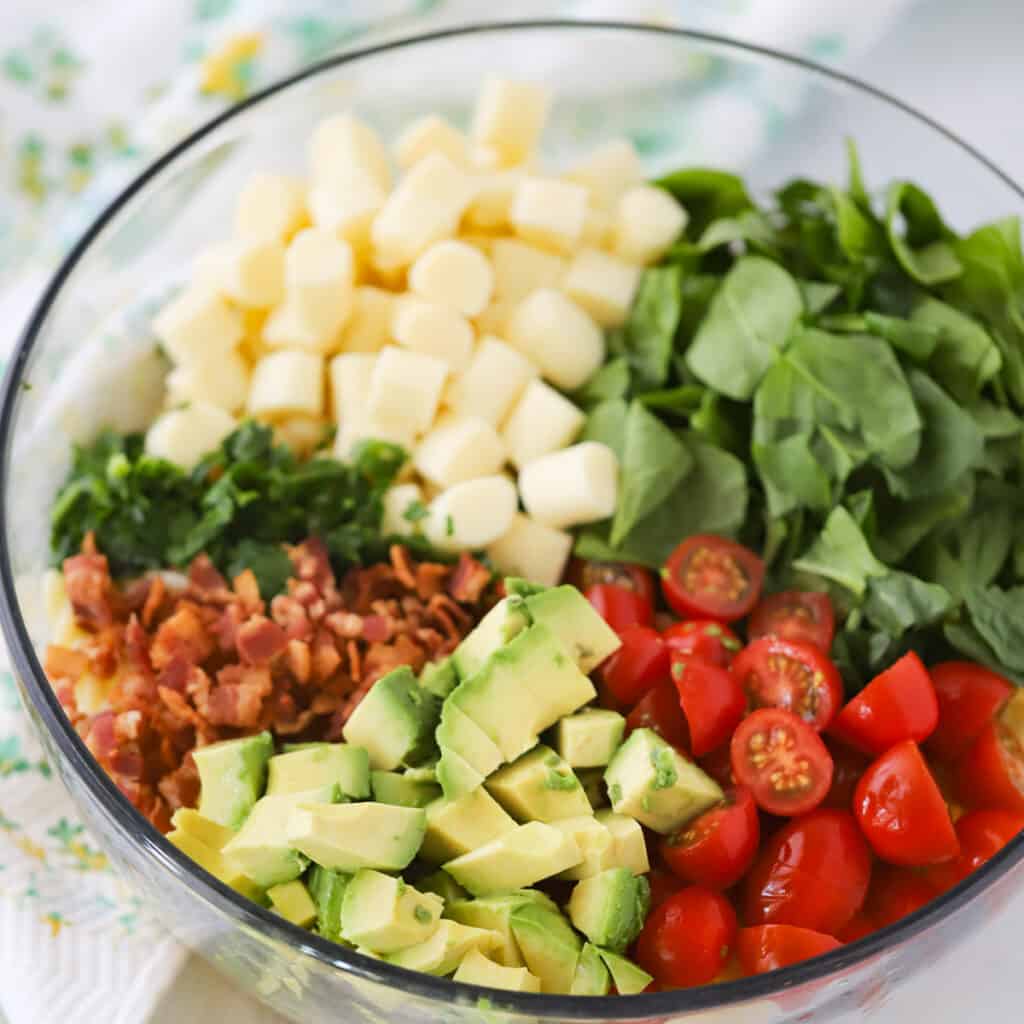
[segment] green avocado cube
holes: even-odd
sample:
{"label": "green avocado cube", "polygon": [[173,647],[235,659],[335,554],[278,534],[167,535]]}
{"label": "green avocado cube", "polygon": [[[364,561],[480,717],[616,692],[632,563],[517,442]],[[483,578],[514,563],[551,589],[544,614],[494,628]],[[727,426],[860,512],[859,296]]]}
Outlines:
{"label": "green avocado cube", "polygon": [[468,892],[458,885],[453,878],[440,868],[416,880],[416,887],[421,891],[427,893],[433,893],[441,897],[446,905],[469,898]]}
{"label": "green avocado cube", "polygon": [[577,883],[569,900],[568,909],[573,925],[595,944],[620,953],[634,941],[641,931],[650,906],[650,891],[647,879],[643,876],[636,876],[627,868],[612,868]]}
{"label": "green avocado cube", "polygon": [[212,849],[221,850],[235,835],[234,831],[200,815],[195,809],[181,807],[172,814],[171,823],[174,828],[190,835],[199,840]]}
{"label": "green avocado cube", "polygon": [[365,749],[344,744],[315,743],[271,757],[268,763],[267,794],[272,795],[305,791],[324,785],[338,784],[343,796],[354,801],[370,798],[370,774],[369,757]]}
{"label": "green avocado cube", "polygon": [[501,938],[494,932],[467,926],[452,920],[441,920],[434,934],[426,940],[386,957],[390,962],[403,967],[438,976],[443,976],[452,973],[470,950],[476,949],[486,954],[496,948]]}
{"label": "green avocado cube", "polygon": [[451,663],[459,679],[464,682],[473,676],[481,669],[492,654],[515,638],[530,622],[523,599],[517,596],[508,596],[499,601],[461,642],[451,656]]}
{"label": "green avocado cube", "polygon": [[308,888],[316,906],[316,929],[319,934],[335,942],[343,942],[341,931],[341,909],[344,893],[352,877],[351,875],[332,871],[313,865],[308,876]]}
{"label": "green avocado cube", "polygon": [[248,898],[261,903],[263,891],[254,881],[246,875],[239,865],[221,851],[208,846],[203,841],[188,833],[177,829],[167,834],[167,840],[215,878]]}
{"label": "green avocado cube", "polygon": [[454,980],[462,983],[513,991],[539,993],[541,989],[541,981],[525,967],[508,967],[499,965],[485,957],[478,949],[474,948],[467,953],[454,974]]}
{"label": "green avocado cube", "polygon": [[560,911],[552,911],[542,906],[526,904],[519,907],[511,914],[510,925],[529,971],[541,979],[541,992],[553,994],[568,994],[571,988],[583,943]]}
{"label": "green avocado cube", "polygon": [[582,672],[590,673],[622,644],[617,635],[579,591],[571,585],[561,585],[526,598],[526,610],[532,622],[547,625],[574,659]]}
{"label": "green avocado cube", "polygon": [[513,831],[517,824],[490,795],[484,788],[478,788],[455,799],[441,797],[426,806],[426,831],[420,851],[421,858],[429,863],[440,864],[470,852],[501,836]]}
{"label": "green avocado cube", "polygon": [[273,752],[273,739],[268,731],[257,735],[210,744],[193,751],[193,757],[200,777],[201,791],[198,811],[203,817],[237,831],[265,789],[267,764]]}
{"label": "green avocado cube", "polygon": [[446,796],[455,797],[477,788],[504,760],[503,754],[494,742],[477,724],[461,711],[452,697],[442,705],[440,721],[436,731],[436,739],[441,758],[436,767],[436,776]]}
{"label": "green avocado cube", "polygon": [[580,955],[575,974],[570,990],[570,994],[575,995],[602,996],[609,994],[611,983],[610,974],[596,947],[589,942],[584,944]]}
{"label": "green avocado cube", "polygon": [[614,841],[611,832],[592,815],[584,815],[551,822],[553,826],[571,834],[580,851],[582,859],[579,864],[561,873],[560,878],[573,881],[592,876],[609,867],[614,866],[611,862]]}
{"label": "green avocado cube", "polygon": [[425,807],[441,795],[441,788],[436,782],[418,780],[401,773],[373,771],[371,781],[374,800],[381,803],[410,807]]}
{"label": "green avocado cube", "polygon": [[499,936],[500,944],[487,955],[505,967],[521,967],[525,963],[511,928],[511,916],[516,909],[526,904],[542,906],[552,912],[558,912],[557,905],[541,891],[534,889],[525,889],[488,897],[452,901],[446,904],[446,916],[461,923],[493,932]]}
{"label": "green avocado cube", "polygon": [[614,867],[626,867],[635,875],[646,874],[650,869],[646,842],[642,828],[636,820],[626,815],[619,814],[609,809],[603,809],[595,813],[596,820],[607,829],[612,838],[612,846],[605,868]]}
{"label": "green avocado cube", "polygon": [[401,879],[374,870],[359,870],[346,887],[341,910],[341,933],[348,941],[382,955],[393,953],[428,940],[437,928],[443,906],[441,898],[433,894],[419,892]]}
{"label": "green avocado cube", "polygon": [[609,971],[616,989],[620,995],[629,995],[638,994],[644,991],[654,979],[646,972],[626,958],[611,951],[603,949],[598,949],[599,954]]}
{"label": "green avocado cube", "polygon": [[302,927],[310,927],[317,919],[317,908],[309,891],[302,881],[296,879],[291,881],[271,887],[267,892],[272,909],[292,923]]}
{"label": "green avocado cube", "polygon": [[564,760],[574,768],[593,768],[606,766],[622,742],[625,728],[625,718],[614,711],[598,708],[588,708],[575,714],[561,718],[556,727],[556,748]]}
{"label": "green avocado cube", "polygon": [[451,658],[446,658],[440,661],[429,663],[421,670],[419,677],[419,685],[437,698],[442,700],[448,696],[458,683],[459,679]]}
{"label": "green avocado cube", "polygon": [[533,749],[497,771],[486,780],[485,788],[518,822],[537,821],[549,822],[591,814],[591,807],[582,786],[569,765],[550,748],[540,743]]}

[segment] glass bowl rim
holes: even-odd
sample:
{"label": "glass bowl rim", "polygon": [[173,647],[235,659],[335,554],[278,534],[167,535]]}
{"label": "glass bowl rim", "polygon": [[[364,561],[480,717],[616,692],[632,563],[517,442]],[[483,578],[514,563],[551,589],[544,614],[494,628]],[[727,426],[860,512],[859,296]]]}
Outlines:
{"label": "glass bowl rim", "polygon": [[[59,704],[40,663],[19,610],[9,546],[6,504],[0,502],[0,620],[15,670],[38,715],[66,762],[130,842],[136,843],[161,867],[198,892],[219,914],[350,975],[431,1000],[472,1005],[484,1000],[493,1010],[564,1020],[631,1020],[708,1010],[771,997],[806,984],[823,981],[904,943],[979,896],[1024,859],[1024,833],[959,885],[895,924],[812,960],[762,975],[688,989],[621,997],[597,997],[503,992],[412,971],[352,951],[290,923],[219,882],[173,846],[126,799],[88,751]],[[10,470],[13,418],[28,359],[48,314],[82,257],[111,220],[159,174],[222,125],[273,96],[328,71],[368,57],[450,39],[508,32],[573,32],[602,31],[687,40],[789,66],[879,101],[928,127],[973,158],[1024,201],[1024,189],[990,159],[933,118],[900,99],[856,77],[791,53],[709,32],[617,20],[586,20],[558,18],[475,23],[408,35],[327,57],[275,82],[207,120],[150,163],[107,204],[60,263],[34,307],[11,358],[0,399],[0,487],[5,490]]]}

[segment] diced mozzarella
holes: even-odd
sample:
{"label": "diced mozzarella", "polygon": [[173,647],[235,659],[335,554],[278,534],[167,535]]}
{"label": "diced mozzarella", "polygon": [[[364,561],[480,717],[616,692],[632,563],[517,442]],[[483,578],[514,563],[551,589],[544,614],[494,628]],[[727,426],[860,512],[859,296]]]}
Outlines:
{"label": "diced mozzarella", "polygon": [[372,374],[368,400],[368,414],[370,418],[392,429],[407,431],[416,436],[428,429],[435,417],[448,369],[446,362],[432,356],[393,346],[388,346],[381,350]]}
{"label": "diced mozzarella", "polygon": [[343,425],[364,420],[367,414],[370,385],[376,360],[376,355],[364,353],[344,353],[333,358],[329,365],[329,376],[331,388],[332,415],[334,422]]}
{"label": "diced mozzarella", "polygon": [[477,550],[487,546],[506,533],[516,513],[517,501],[515,485],[505,476],[495,475],[478,478],[454,485],[441,493],[431,502],[424,524],[424,532],[433,545],[443,551]]}
{"label": "diced mozzarella", "polygon": [[562,287],[568,296],[593,317],[598,324],[604,327],[618,327],[625,322],[634,299],[642,270],[634,264],[627,263],[597,249],[584,249],[579,251],[569,265]]}
{"label": "diced mozzarella", "polygon": [[340,348],[340,334],[339,330],[326,331],[312,324],[292,301],[287,301],[272,311],[265,324],[262,333],[262,339],[268,351],[276,349],[299,349],[321,354],[328,355]]}
{"label": "diced mozzarella", "polygon": [[607,209],[614,208],[623,192],[635,185],[642,183],[644,179],[643,169],[633,144],[628,139],[612,139],[600,145],[589,155],[570,169],[565,177],[586,187],[594,204]]}
{"label": "diced mozzarella", "polygon": [[236,205],[234,230],[236,237],[244,239],[269,239],[281,242],[287,241],[306,221],[306,213],[303,186],[295,179],[282,175],[262,173],[251,177],[240,193]]}
{"label": "diced mozzarella", "polygon": [[371,176],[383,190],[387,191],[391,185],[390,163],[385,146],[373,129],[348,112],[321,120],[314,131],[309,146],[308,156],[314,183],[319,184],[335,179],[343,179],[354,168]]}
{"label": "diced mozzarella", "polygon": [[245,359],[236,351],[221,353],[214,351],[208,358],[177,366],[167,377],[166,384],[169,403],[173,405],[198,400],[221,408],[232,413],[239,411],[244,405],[249,388],[250,372]]}
{"label": "diced mozzarella", "polygon": [[354,285],[355,265],[351,246],[346,242],[321,229],[311,228],[298,233],[288,248],[286,258],[287,301],[310,327],[332,342],[351,311]]}
{"label": "diced mozzarella", "polygon": [[519,472],[519,490],[527,513],[542,524],[558,529],[602,520],[612,515],[616,509],[618,486],[618,464],[616,454],[606,445],[592,441],[578,444],[566,449],[543,456],[531,462]]}
{"label": "diced mozzarella", "polygon": [[474,325],[481,336],[489,334],[500,336],[504,336],[510,318],[518,303],[503,299],[492,301],[474,320]]}
{"label": "diced mozzarella", "polygon": [[272,352],[259,361],[253,370],[247,405],[249,414],[275,418],[281,418],[296,415],[319,417],[323,414],[324,396],[324,361],[321,356],[310,352],[289,349]]}
{"label": "diced mozzarella", "polygon": [[472,137],[479,144],[490,146],[502,154],[507,165],[519,163],[531,156],[538,144],[550,106],[550,91],[535,83],[517,82],[491,77],[486,80],[479,96],[473,118]]}
{"label": "diced mozzarella", "polygon": [[594,248],[606,248],[612,243],[614,236],[614,218],[607,210],[590,205],[587,210],[582,234],[580,240],[582,246]]}
{"label": "diced mozzarella", "polygon": [[305,416],[293,416],[281,421],[274,426],[275,442],[287,444],[296,454],[305,455],[311,453],[324,437],[326,426],[325,422],[320,418]]}
{"label": "diced mozzarella", "polygon": [[250,307],[270,307],[280,302],[284,291],[285,250],[281,242],[273,238],[255,238],[229,241],[213,247],[196,260],[195,274],[239,305]]}
{"label": "diced mozzarella", "polygon": [[637,185],[621,195],[616,212],[614,232],[614,251],[624,260],[645,265],[656,261],[680,235],[688,221],[687,212],[672,195],[663,189],[648,185]]}
{"label": "diced mozzarella", "polygon": [[382,535],[409,536],[416,532],[416,523],[405,516],[411,506],[415,506],[423,502],[423,491],[416,483],[405,483],[392,486],[384,495],[381,529]]}
{"label": "diced mozzarella", "polygon": [[391,292],[371,286],[359,286],[354,291],[352,311],[342,331],[341,348],[344,352],[360,353],[375,353],[392,340],[391,327],[398,298]]}
{"label": "diced mozzarella", "polygon": [[187,471],[193,469],[203,456],[213,451],[236,426],[236,420],[222,408],[202,402],[194,401],[184,408],[172,410],[161,415],[150,427],[146,436],[145,447],[148,454],[170,461]]}
{"label": "diced mozzarella", "polygon": [[476,316],[487,306],[493,290],[494,276],[490,263],[480,250],[464,242],[455,240],[444,240],[434,244],[419,256],[410,268],[408,277],[410,289],[428,301],[449,307],[468,317]]}
{"label": "diced mozzarella", "polygon": [[453,412],[460,416],[475,416],[497,426],[537,372],[533,364],[510,345],[496,337],[489,335],[482,337],[466,370],[453,380],[447,394],[447,402]]}
{"label": "diced mozzarella", "polygon": [[503,574],[519,576],[543,586],[554,586],[560,582],[572,550],[573,538],[571,534],[539,523],[524,515],[517,513],[508,531],[487,548],[487,553],[497,570]]}
{"label": "diced mozzarella", "polygon": [[517,187],[509,215],[512,226],[518,235],[527,241],[562,252],[571,251],[580,241],[586,220],[588,201],[587,190],[582,186],[554,179],[529,177],[522,180]]}
{"label": "diced mozzarella", "polygon": [[476,194],[465,214],[465,224],[469,227],[478,230],[494,230],[505,229],[510,226],[509,216],[517,187],[523,176],[523,172],[517,169],[506,169],[491,172],[479,176]]}
{"label": "diced mozzarella", "polygon": [[392,336],[405,348],[442,360],[453,373],[461,372],[468,364],[472,354],[474,335],[473,328],[466,318],[452,308],[411,296],[404,296],[398,300],[392,325]]}
{"label": "diced mozzarella", "polygon": [[585,416],[572,402],[541,380],[535,379],[530,381],[505,422],[502,434],[511,462],[520,469],[539,457],[566,447],[573,442],[583,425]]}
{"label": "diced mozzarella", "polygon": [[342,173],[316,183],[310,188],[308,200],[311,218],[316,227],[340,237],[359,249],[364,249],[368,245],[371,222],[386,201],[387,193],[373,176],[357,167],[352,167]]}
{"label": "diced mozzarella", "polygon": [[516,239],[500,238],[493,243],[491,257],[495,280],[494,291],[496,299],[518,302],[537,289],[557,287],[566,269],[566,262],[563,258]]}
{"label": "diced mozzarella", "polygon": [[572,391],[581,386],[603,363],[605,352],[604,338],[600,328],[586,312],[562,293],[553,289],[546,288],[535,291],[521,302],[512,313],[507,328],[508,341],[538,365],[543,375],[562,390]]}
{"label": "diced mozzarella", "polygon": [[230,307],[224,298],[213,289],[191,286],[186,288],[157,314],[152,323],[153,330],[170,359],[177,364],[186,364],[210,357],[211,353],[226,353],[233,350],[243,335],[243,321],[238,311]]}
{"label": "diced mozzarella", "polygon": [[492,425],[484,420],[476,417],[442,417],[422,439],[413,457],[414,466],[424,478],[440,487],[447,487],[478,477],[493,475],[500,471],[505,461],[505,446]]}
{"label": "diced mozzarella", "polygon": [[387,442],[400,446],[408,452],[413,449],[415,442],[415,435],[406,424],[398,423],[384,424],[369,417],[359,420],[347,420],[340,428],[336,438],[334,450],[335,457],[344,461],[350,457],[356,445],[361,442],[370,440]]}
{"label": "diced mozzarella", "polygon": [[440,153],[460,167],[469,164],[469,143],[464,133],[439,115],[427,115],[416,120],[400,135],[394,147],[396,161],[403,170],[410,168],[426,155],[435,152]]}

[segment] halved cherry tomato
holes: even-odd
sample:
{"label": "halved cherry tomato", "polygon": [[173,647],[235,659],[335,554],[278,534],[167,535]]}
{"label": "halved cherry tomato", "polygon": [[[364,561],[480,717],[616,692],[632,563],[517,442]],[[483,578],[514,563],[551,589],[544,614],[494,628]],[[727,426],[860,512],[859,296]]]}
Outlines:
{"label": "halved cherry tomato", "polygon": [[662,588],[669,605],[682,617],[708,618],[723,622],[732,622],[745,616],[757,602],[764,576],[764,563],[752,551],[726,538],[714,535],[694,535],[682,541],[670,556],[662,573]]}
{"label": "halved cherry tomato", "polygon": [[692,620],[683,622],[676,622],[663,631],[663,639],[673,652],[689,656],[723,668],[728,668],[737,652],[741,650],[742,644],[737,636],[726,626],[712,620]]}
{"label": "halved cherry tomato", "polygon": [[834,767],[832,785],[822,805],[843,810],[851,810],[856,786],[870,762],[870,758],[834,739],[826,739],[826,745],[833,759]]}
{"label": "halved cherry tomato", "polygon": [[789,823],[773,835],[763,847],[744,884],[744,920],[749,924],[788,924],[834,935],[838,934],[864,905],[871,877],[872,854],[852,815],[845,811],[819,809]]}
{"label": "halved cherry tomato", "polygon": [[927,670],[915,652],[909,652],[875,678],[840,711],[830,728],[831,733],[852,747],[872,756],[878,756],[902,741],[909,740],[920,743],[934,732],[939,716],[937,697]]}
{"label": "halved cherry tomato", "polygon": [[959,843],[943,796],[916,744],[908,740],[893,747],[870,765],[857,786],[854,799],[854,811],[862,830],[877,855],[888,862],[903,866],[926,866],[950,860],[959,854]]}
{"label": "halved cherry tomato", "polygon": [[1013,687],[1004,677],[982,666],[970,662],[954,661],[934,665],[930,671],[938,703],[938,725],[925,745],[927,752],[940,759],[954,760],[966,752],[978,737],[983,729],[1004,707],[1013,693]]}
{"label": "halved cherry tomato", "polygon": [[658,867],[652,866],[646,876],[650,887],[650,910],[654,910],[684,888],[686,884],[673,873]]}
{"label": "halved cherry tomato", "polygon": [[640,966],[654,977],[659,985],[678,988],[693,987],[710,983],[729,959],[736,932],[736,916],[731,904],[720,893],[692,885],[680,891],[650,913],[636,944],[636,959]]}
{"label": "halved cherry tomato", "polygon": [[725,789],[734,787],[736,782],[732,767],[730,744],[726,743],[699,759],[700,767]]}
{"label": "halved cherry tomato", "polygon": [[601,677],[605,685],[619,703],[629,706],[640,700],[657,682],[666,678],[669,673],[670,663],[669,652],[658,632],[648,626],[632,625],[620,631],[621,647],[607,659],[601,668]]}
{"label": "halved cherry tomato", "polygon": [[837,937],[841,943],[845,944],[854,942],[871,934],[876,930],[876,926],[871,919],[864,912],[855,915]]}
{"label": "halved cherry tomato", "polygon": [[739,961],[747,975],[757,975],[784,968],[829,952],[840,947],[841,943],[831,936],[815,932],[808,929],[784,925],[762,925],[755,927],[741,928],[737,934],[736,945]]}
{"label": "halved cherry tomato", "polygon": [[620,632],[629,626],[638,625],[650,627],[654,620],[653,608],[647,600],[633,590],[614,584],[597,584],[590,587],[584,592],[586,598],[613,630]]}
{"label": "halved cherry tomato", "polygon": [[684,752],[689,752],[689,735],[686,720],[680,705],[678,694],[670,680],[666,678],[654,685],[636,705],[626,718],[626,727],[627,733],[639,728],[650,728],[656,732],[671,745]]}
{"label": "halved cherry tomato", "polygon": [[738,783],[749,787],[759,807],[772,814],[791,816],[806,813],[821,803],[831,786],[833,767],[831,756],[818,734],[803,720],[790,712],[779,708],[765,708],[753,712],[737,727],[731,742],[731,757],[734,775]]}
{"label": "halved cherry tomato", "polygon": [[827,594],[810,591],[787,591],[764,597],[752,613],[747,631],[748,639],[752,640],[764,636],[774,636],[784,640],[810,644],[827,653],[831,646],[835,629],[835,617],[832,602]]}
{"label": "halved cherry tomato", "polygon": [[939,895],[939,890],[924,873],[883,864],[876,869],[869,892],[866,910],[877,928],[883,928],[920,909]]}
{"label": "halved cherry tomato", "polygon": [[602,584],[612,584],[632,590],[654,607],[657,599],[657,589],[653,571],[637,564],[606,561],[595,561],[574,558],[570,564],[567,576],[568,581],[584,592],[592,586]]}
{"label": "halved cherry tomato", "polygon": [[731,670],[745,691],[751,708],[781,708],[798,716],[817,731],[824,730],[838,711],[843,699],[842,681],[837,668],[823,651],[809,644],[797,643],[772,637],[763,637],[752,642],[735,658]]}
{"label": "halved cherry tomato", "polygon": [[968,812],[956,821],[956,831],[960,844],[960,854],[955,860],[928,869],[928,877],[939,891],[945,891],[957,884],[990,859],[1024,830],[1024,813],[992,808],[985,808]]}
{"label": "halved cherry tomato", "polygon": [[957,763],[956,777],[958,791],[965,803],[974,807],[994,807],[1024,813],[1024,746],[1016,734],[999,720],[995,719],[985,726],[975,742],[968,751]]}
{"label": "halved cherry tomato", "polygon": [[746,699],[742,689],[727,669],[672,652],[671,661],[671,677],[678,693],[680,702],[687,721],[693,756],[700,757],[727,742],[746,711]]}
{"label": "halved cherry tomato", "polygon": [[759,842],[760,828],[758,810],[748,790],[740,787],[726,793],[724,800],[676,833],[663,838],[660,847],[662,859],[677,876],[691,883],[713,889],[728,889],[747,872],[753,862]]}

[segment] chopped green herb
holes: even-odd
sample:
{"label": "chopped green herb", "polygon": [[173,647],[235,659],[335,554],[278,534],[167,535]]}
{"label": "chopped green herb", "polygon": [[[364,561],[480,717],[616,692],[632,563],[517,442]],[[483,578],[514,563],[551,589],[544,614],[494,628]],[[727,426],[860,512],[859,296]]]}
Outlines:
{"label": "chopped green herb", "polygon": [[660,746],[651,750],[651,761],[655,771],[655,777],[651,786],[656,790],[670,788],[678,780],[678,773],[673,760],[672,751],[665,747]]}
{"label": "chopped green herb", "polygon": [[446,536],[450,537],[454,535],[455,529],[453,517],[450,514],[446,516],[445,523],[445,530]]}
{"label": "chopped green herb", "polygon": [[411,523],[416,523],[421,521],[427,517],[429,513],[427,506],[423,501],[417,499],[410,502],[402,514],[404,519]]}
{"label": "chopped green herb", "polygon": [[416,920],[422,924],[429,924],[433,918],[432,915],[428,909],[422,905],[416,905],[413,912]]}
{"label": "chopped green herb", "polygon": [[578,780],[571,770],[560,770],[550,767],[545,778],[544,785],[546,789],[566,791],[575,789],[579,784]]}

